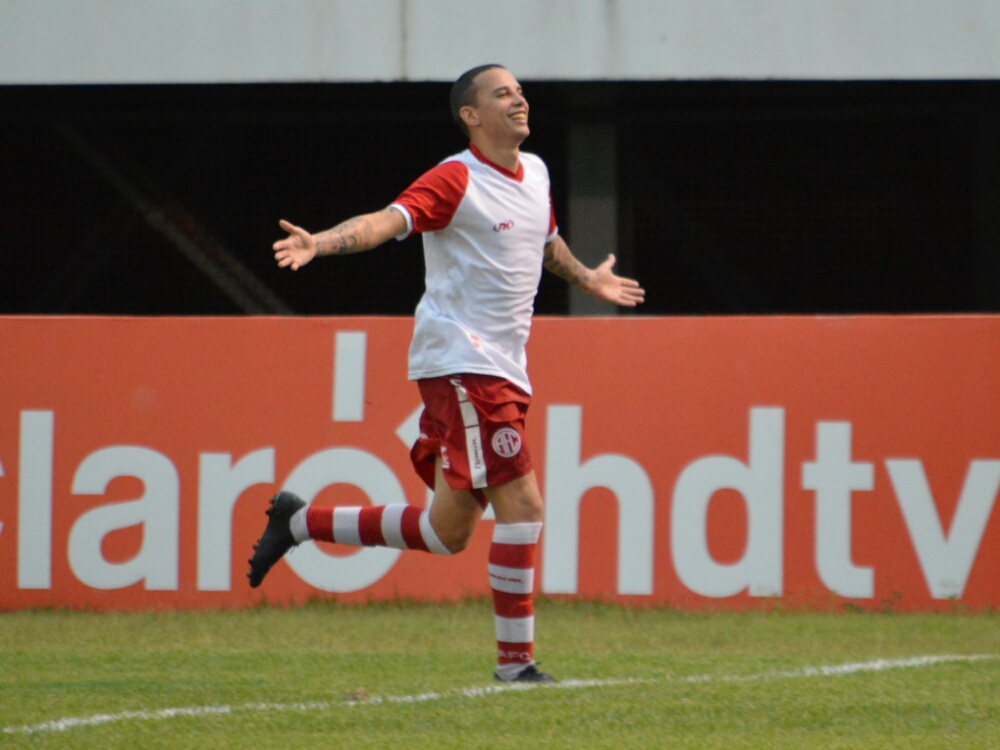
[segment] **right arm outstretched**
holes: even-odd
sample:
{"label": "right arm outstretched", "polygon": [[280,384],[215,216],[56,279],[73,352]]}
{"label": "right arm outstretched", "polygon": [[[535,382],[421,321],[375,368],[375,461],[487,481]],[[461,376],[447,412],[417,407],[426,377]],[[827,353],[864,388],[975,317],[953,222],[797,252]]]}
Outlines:
{"label": "right arm outstretched", "polygon": [[278,223],[288,236],[274,243],[273,250],[279,267],[290,267],[294,271],[309,263],[315,256],[355,253],[369,250],[406,231],[408,223],[399,210],[387,208],[380,211],[355,217],[325,231],[313,234],[283,219]]}

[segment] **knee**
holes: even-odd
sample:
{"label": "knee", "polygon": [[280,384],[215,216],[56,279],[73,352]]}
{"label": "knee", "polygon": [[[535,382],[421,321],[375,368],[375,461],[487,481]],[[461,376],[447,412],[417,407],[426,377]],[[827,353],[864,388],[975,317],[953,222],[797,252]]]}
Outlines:
{"label": "knee", "polygon": [[540,495],[536,493],[529,493],[524,502],[522,509],[522,522],[539,523],[543,521],[544,513],[543,501]]}
{"label": "knee", "polygon": [[438,541],[452,554],[460,553],[467,548],[473,535],[478,517],[467,517],[453,513],[431,513],[428,518],[432,531],[436,536]]}
{"label": "knee", "polygon": [[543,521],[544,515],[544,506],[541,496],[536,492],[523,492],[515,494],[508,494],[493,503],[497,519],[500,523],[539,523]]}
{"label": "knee", "polygon": [[541,522],[544,514],[542,497],[533,471],[520,478],[497,487],[493,496],[489,497],[497,514],[498,521],[515,523],[520,522],[530,523]]}
{"label": "knee", "polygon": [[465,529],[453,528],[442,533],[438,531],[438,536],[443,545],[453,554],[457,554],[463,551],[467,548],[472,537],[472,529]]}

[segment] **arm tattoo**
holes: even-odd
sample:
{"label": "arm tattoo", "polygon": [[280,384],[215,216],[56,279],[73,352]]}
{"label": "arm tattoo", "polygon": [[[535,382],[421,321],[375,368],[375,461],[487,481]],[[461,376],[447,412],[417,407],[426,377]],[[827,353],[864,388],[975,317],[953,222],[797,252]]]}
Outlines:
{"label": "arm tattoo", "polygon": [[371,249],[373,242],[373,228],[371,223],[366,217],[357,217],[348,220],[327,231],[320,234],[317,238],[317,254],[322,255],[334,255],[355,253]]}
{"label": "arm tattoo", "polygon": [[544,259],[544,267],[570,284],[586,288],[590,285],[592,273],[590,269],[586,268],[570,251],[563,241],[558,237],[545,246]]}

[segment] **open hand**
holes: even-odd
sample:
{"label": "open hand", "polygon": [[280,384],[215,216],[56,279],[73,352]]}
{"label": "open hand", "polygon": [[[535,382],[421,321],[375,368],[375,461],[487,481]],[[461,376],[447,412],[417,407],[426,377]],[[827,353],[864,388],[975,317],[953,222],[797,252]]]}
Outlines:
{"label": "open hand", "polygon": [[593,276],[589,291],[592,296],[600,300],[624,307],[634,307],[644,301],[644,290],[635,280],[618,276],[611,271],[617,259],[610,253],[606,260],[599,265],[593,272]]}
{"label": "open hand", "polygon": [[273,244],[274,255],[279,267],[290,267],[294,272],[308,263],[316,256],[317,248],[314,237],[307,231],[283,219],[278,222],[280,226],[289,235],[285,238],[277,241]]}

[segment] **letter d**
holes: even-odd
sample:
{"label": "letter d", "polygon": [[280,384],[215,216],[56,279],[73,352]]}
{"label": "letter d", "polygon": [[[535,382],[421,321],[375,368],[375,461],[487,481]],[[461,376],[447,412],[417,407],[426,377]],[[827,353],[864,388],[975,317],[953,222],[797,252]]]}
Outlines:
{"label": "letter d", "polygon": [[[671,547],[674,565],[679,578],[691,590],[706,597],[724,597],[734,595],[748,588],[751,596],[779,596],[782,592],[783,540],[784,410],[780,408],[752,408],[750,414],[749,460],[746,464],[730,456],[710,456],[699,459],[687,466],[679,477],[674,490],[671,514]],[[711,557],[707,540],[707,511],[713,495],[721,489],[732,489],[742,493],[748,508],[748,537],[745,553],[739,561],[731,564],[720,564]]]}

